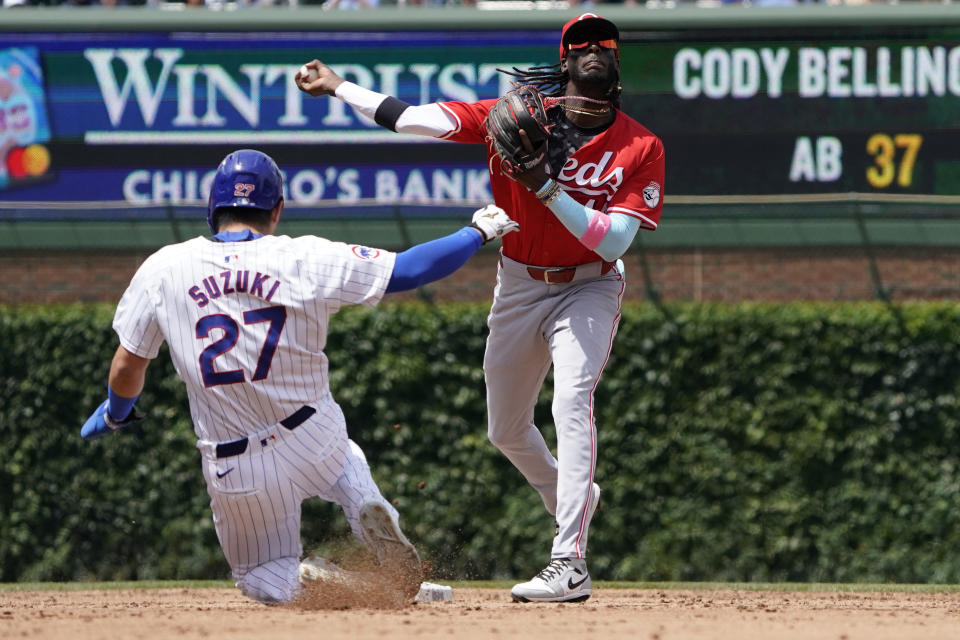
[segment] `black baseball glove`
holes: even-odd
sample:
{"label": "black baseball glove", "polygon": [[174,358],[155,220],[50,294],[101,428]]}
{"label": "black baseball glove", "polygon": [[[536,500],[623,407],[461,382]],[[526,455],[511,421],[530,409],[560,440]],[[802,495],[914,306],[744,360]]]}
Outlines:
{"label": "black baseball glove", "polygon": [[[542,162],[546,154],[549,129],[545,103],[542,95],[533,85],[523,85],[508,92],[496,102],[489,112],[485,122],[487,141],[491,146],[496,156],[500,158],[500,169],[503,174],[512,177],[530,170]],[[520,129],[524,131],[533,149],[526,149],[519,133]]]}

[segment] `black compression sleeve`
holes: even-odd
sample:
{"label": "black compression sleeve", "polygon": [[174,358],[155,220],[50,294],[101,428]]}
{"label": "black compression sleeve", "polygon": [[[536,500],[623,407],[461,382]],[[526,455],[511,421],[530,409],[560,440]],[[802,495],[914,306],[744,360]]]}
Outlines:
{"label": "black compression sleeve", "polygon": [[392,96],[388,96],[377,108],[374,118],[376,123],[383,127],[395,132],[396,130],[396,122],[400,116],[410,105]]}

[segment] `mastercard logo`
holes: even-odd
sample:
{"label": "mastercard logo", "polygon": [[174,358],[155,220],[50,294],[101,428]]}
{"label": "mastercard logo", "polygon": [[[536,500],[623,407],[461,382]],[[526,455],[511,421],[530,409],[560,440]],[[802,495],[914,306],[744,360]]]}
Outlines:
{"label": "mastercard logo", "polygon": [[26,147],[15,148],[9,152],[5,160],[7,171],[11,178],[25,178],[43,175],[50,168],[50,153],[44,145],[34,144]]}

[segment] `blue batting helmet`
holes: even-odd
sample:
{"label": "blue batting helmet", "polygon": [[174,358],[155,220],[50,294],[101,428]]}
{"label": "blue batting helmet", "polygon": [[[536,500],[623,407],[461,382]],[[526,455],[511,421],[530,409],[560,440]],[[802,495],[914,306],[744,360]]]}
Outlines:
{"label": "blue batting helmet", "polygon": [[249,149],[241,149],[228,154],[220,164],[212,183],[208,202],[207,221],[213,233],[217,233],[213,218],[214,211],[219,207],[239,207],[272,210],[283,197],[283,181],[279,168],[273,159],[261,152]]}

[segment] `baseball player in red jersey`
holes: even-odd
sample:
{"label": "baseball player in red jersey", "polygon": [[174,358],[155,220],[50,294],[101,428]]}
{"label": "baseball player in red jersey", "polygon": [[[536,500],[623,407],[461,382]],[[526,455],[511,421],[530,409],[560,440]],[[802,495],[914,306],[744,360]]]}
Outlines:
{"label": "baseball player in red jersey", "polygon": [[[551,127],[544,161],[523,173],[505,176],[492,145],[487,145],[493,199],[520,224],[520,231],[504,238],[496,288],[488,322],[490,330],[484,360],[490,441],[505,454],[540,495],[548,512],[555,516],[556,531],[549,564],[531,580],[514,586],[510,595],[520,602],[584,601],[592,594],[586,561],[588,528],[601,494],[594,480],[597,450],[593,395],[609,356],[618,325],[625,280],[622,256],[640,228],[656,230],[661,212],[665,165],[664,146],[654,134],[619,110],[619,31],[612,22],[589,12],[569,21],[561,28],[559,65],[509,73],[523,84],[532,84],[561,107],[548,110]],[[314,96],[335,95],[387,129],[482,145],[486,140],[485,120],[496,99],[414,106],[345,81],[317,59],[303,67],[297,77],[300,89]],[[553,415],[557,432],[557,458],[553,456],[533,421],[536,398],[552,363],[554,371]]]}
{"label": "baseball player in red jersey", "polygon": [[381,495],[361,449],[348,436],[343,413],[329,391],[328,361],[324,351],[330,318],[344,305],[376,305],[385,293],[409,290],[447,275],[463,264],[482,244],[515,230],[517,225],[500,208],[489,205],[475,212],[472,224],[455,233],[396,253],[309,236],[295,238],[273,235],[283,210],[283,178],[274,160],[259,151],[243,148],[224,157],[214,177],[206,216],[213,237],[199,237],[160,249],[142,264],[119,302],[113,325],[120,342],[110,367],[107,399],[93,413],[80,430],[84,439],[96,438],[126,427],[139,418],[133,407],[144,386],[146,369],[165,341],[186,388],[218,538],[239,590],[265,604],[287,603],[299,597],[301,568],[300,518],[302,501],[314,495],[341,506],[356,537],[366,543],[397,580],[398,593],[413,597],[419,586],[420,561],[416,550],[399,529],[397,510]]}

